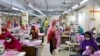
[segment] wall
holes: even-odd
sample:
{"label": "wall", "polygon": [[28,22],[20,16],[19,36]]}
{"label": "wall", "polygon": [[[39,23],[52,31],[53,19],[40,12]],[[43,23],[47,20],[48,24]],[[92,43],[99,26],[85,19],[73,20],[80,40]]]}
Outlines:
{"label": "wall", "polygon": [[[100,24],[100,1],[99,0],[95,0],[94,5],[93,4],[93,0],[92,0],[90,1],[89,1],[88,5],[89,3],[88,7],[90,7],[89,10],[89,14],[90,21],[93,21],[94,27],[96,27],[98,33],[98,28],[100,28],[99,26]],[[94,7],[94,11],[96,12],[90,12],[91,11],[93,11],[93,7]],[[91,18],[94,18],[96,20],[91,20]],[[94,17],[93,15],[94,13]]]}
{"label": "wall", "polygon": [[87,12],[87,8],[86,7],[82,7],[84,8],[80,8],[76,13],[78,14],[77,17],[78,15],[77,20],[78,18],[78,24],[83,27],[84,31],[87,31],[88,29],[88,22],[89,20],[87,15],[88,13]]}

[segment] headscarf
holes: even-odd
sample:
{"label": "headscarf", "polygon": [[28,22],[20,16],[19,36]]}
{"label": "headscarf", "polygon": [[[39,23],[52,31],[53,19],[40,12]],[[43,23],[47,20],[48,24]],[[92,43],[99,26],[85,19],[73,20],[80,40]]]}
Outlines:
{"label": "headscarf", "polygon": [[57,40],[57,42],[56,47],[60,47],[60,41],[61,43],[60,35],[60,31],[58,27],[59,26],[56,26],[55,37]]}
{"label": "headscarf", "polygon": [[70,31],[70,27],[67,26],[65,29],[65,31]]}
{"label": "headscarf", "polygon": [[56,22],[57,21],[53,20],[50,25],[47,33],[48,39],[48,43],[49,43],[51,38],[54,37],[55,37],[55,27],[54,27],[56,24]]}
{"label": "headscarf", "polygon": [[9,19],[7,22],[7,26],[5,27],[10,28],[11,28],[12,24],[11,26],[12,23]]}
{"label": "headscarf", "polygon": [[7,34],[6,33],[5,38],[8,37],[12,39],[12,41],[8,43],[7,41],[4,42],[5,48],[6,49],[17,49],[17,51],[22,51],[22,47],[18,40],[14,38],[11,34]]}
{"label": "headscarf", "polygon": [[94,40],[94,39],[93,35],[91,31],[87,31],[86,33],[85,31],[85,34],[89,34],[90,35],[92,40]]}

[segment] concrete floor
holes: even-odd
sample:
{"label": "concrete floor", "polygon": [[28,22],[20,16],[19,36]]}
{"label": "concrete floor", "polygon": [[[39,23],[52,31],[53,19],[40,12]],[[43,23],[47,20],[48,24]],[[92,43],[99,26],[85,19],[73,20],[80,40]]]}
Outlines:
{"label": "concrete floor", "polygon": [[[42,46],[41,49],[40,54],[41,52],[40,56],[70,56],[69,53],[69,51],[67,50],[62,49],[67,47],[67,46],[63,44],[62,44],[60,48],[62,50],[55,55],[51,55],[49,49],[49,44],[47,44],[47,38],[45,36],[44,41],[44,43],[48,45],[46,45]],[[71,54],[74,54],[72,51]]]}

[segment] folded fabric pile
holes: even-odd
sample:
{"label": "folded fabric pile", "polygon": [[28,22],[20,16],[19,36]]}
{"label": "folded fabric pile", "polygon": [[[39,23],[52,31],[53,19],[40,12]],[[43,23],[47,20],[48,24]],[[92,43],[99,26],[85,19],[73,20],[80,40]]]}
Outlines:
{"label": "folded fabric pile", "polygon": [[23,45],[30,46],[40,46],[42,41],[43,40],[38,40],[30,41],[26,40],[22,42]]}
{"label": "folded fabric pile", "polygon": [[90,56],[100,56],[100,50],[96,52],[93,52],[95,53]]}
{"label": "folded fabric pile", "polygon": [[18,53],[18,51],[14,51],[13,50],[9,51],[5,51],[3,55],[1,56],[16,56]]}
{"label": "folded fabric pile", "polygon": [[84,40],[85,40],[84,36],[82,35],[77,35],[77,37],[76,38],[79,43],[83,41]]}
{"label": "folded fabric pile", "polygon": [[89,49],[89,46],[86,46],[86,50],[81,54],[84,55],[91,55],[92,53],[91,49]]}

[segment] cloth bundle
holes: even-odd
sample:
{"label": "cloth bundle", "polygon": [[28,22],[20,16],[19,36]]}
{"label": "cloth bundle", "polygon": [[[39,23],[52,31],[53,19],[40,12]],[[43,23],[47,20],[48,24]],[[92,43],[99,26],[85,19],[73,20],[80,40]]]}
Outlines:
{"label": "cloth bundle", "polygon": [[42,41],[41,40],[37,40],[31,41],[24,40],[22,43],[23,45],[32,46],[40,46]]}
{"label": "cloth bundle", "polygon": [[100,56],[100,50],[96,52],[93,52],[95,53],[90,56]]}
{"label": "cloth bundle", "polygon": [[92,53],[91,49],[89,49],[89,46],[86,46],[86,50],[81,54],[84,55],[91,55]]}
{"label": "cloth bundle", "polygon": [[9,51],[5,51],[3,55],[1,56],[16,56],[18,53],[18,51],[14,51],[13,50]]}
{"label": "cloth bundle", "polygon": [[85,40],[84,36],[82,35],[77,35],[76,39],[79,43],[83,41],[84,40]]}

